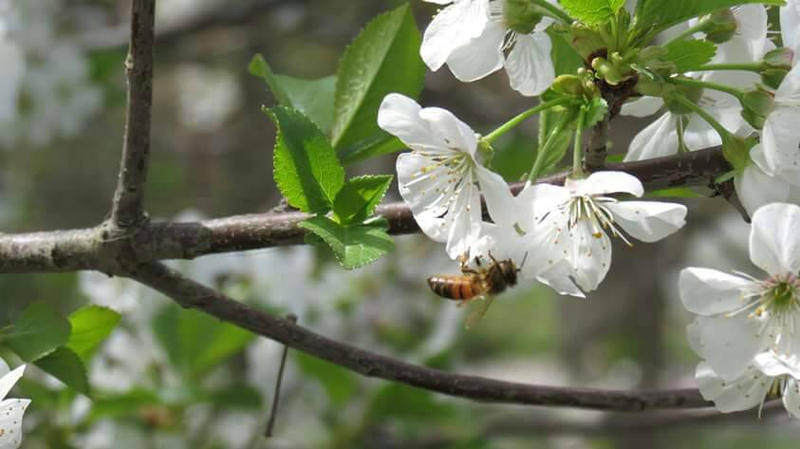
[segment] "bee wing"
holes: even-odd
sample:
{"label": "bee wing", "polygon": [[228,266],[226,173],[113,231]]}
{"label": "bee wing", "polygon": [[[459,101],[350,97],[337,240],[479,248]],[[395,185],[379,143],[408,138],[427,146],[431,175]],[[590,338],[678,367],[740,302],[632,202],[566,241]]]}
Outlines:
{"label": "bee wing", "polygon": [[487,312],[494,300],[494,295],[488,295],[472,310],[468,316],[464,327],[468,330],[474,328],[480,321]]}

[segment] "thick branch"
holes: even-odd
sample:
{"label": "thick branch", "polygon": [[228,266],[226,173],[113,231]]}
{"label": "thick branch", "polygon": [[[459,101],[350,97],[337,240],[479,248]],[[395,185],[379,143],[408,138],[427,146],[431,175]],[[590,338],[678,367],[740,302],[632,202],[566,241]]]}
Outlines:
{"label": "thick branch", "polygon": [[652,409],[697,408],[710,406],[695,389],[655,391],[627,392],[595,389],[542,386],[503,381],[475,376],[455,374],[412,364],[396,359],[364,350],[314,333],[285,319],[276,317],[243,304],[187,278],[160,263],[150,263],[139,266],[129,277],[162,292],[184,307],[195,308],[223,320],[369,377],[377,377],[444,394],[480,401],[549,406],[566,406],[600,410],[639,411]]}
{"label": "thick branch", "polygon": [[[121,240],[105,231],[103,227],[80,230],[11,235],[0,235],[0,272],[50,272],[98,269],[111,273],[116,272],[115,258],[123,249],[134,263],[170,259],[189,259],[204,255],[298,244],[303,242],[303,231],[296,224],[310,216],[299,212],[242,215],[190,223],[155,223],[144,226],[127,235]],[[715,178],[731,169],[718,149],[710,149],[673,156],[637,162],[607,164],[606,169],[625,171],[639,177],[648,191],[679,186],[709,186]],[[376,212],[388,220],[390,233],[396,235],[420,232],[407,205],[401,202],[380,205]],[[566,173],[541,178],[538,182],[563,183]],[[511,184],[511,191],[518,192],[524,184]],[[128,248],[120,248],[127,242]]]}
{"label": "thick branch", "polygon": [[150,132],[152,93],[154,24],[155,0],[132,0],[132,11],[129,52],[125,63],[128,81],[126,122],[121,166],[113,202],[111,217],[112,222],[122,228],[138,225],[145,221],[142,205],[144,185],[146,180],[150,149]]}

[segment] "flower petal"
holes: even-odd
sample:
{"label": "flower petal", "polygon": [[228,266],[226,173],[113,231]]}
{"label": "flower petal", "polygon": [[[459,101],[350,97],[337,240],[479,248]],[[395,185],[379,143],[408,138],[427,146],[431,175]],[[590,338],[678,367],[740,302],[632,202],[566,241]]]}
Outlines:
{"label": "flower petal", "polygon": [[428,123],[433,135],[436,136],[444,148],[448,148],[452,151],[459,151],[474,155],[477,147],[477,136],[474,130],[455,116],[451,112],[441,108],[431,107],[422,109],[419,114],[420,118]]}
{"label": "flower petal", "polygon": [[588,178],[581,180],[572,180],[568,178],[564,185],[575,195],[587,195],[592,196],[605,195],[611,193],[629,193],[637,197],[643,196],[644,190],[643,186],[640,180],[634,176],[624,172],[616,171],[600,171],[591,174]]}
{"label": "flower petal", "polygon": [[800,110],[795,107],[785,107],[777,106],[769,115],[764,124],[761,141],[763,156],[759,162],[760,167],[769,175],[778,175],[795,184],[800,186],[800,129],[797,125],[800,120]]}
{"label": "flower petal", "polygon": [[0,448],[5,449],[15,449],[20,446],[22,438],[22,422],[24,413],[31,401],[28,399],[7,399],[0,402]]}
{"label": "flower petal", "polygon": [[745,305],[745,294],[757,289],[757,285],[751,280],[712,269],[690,267],[682,270],[679,277],[679,289],[681,300],[686,309],[693,313],[706,316],[716,315],[734,311]]}
{"label": "flower petal", "polygon": [[703,317],[700,321],[701,330],[700,339],[707,361],[713,370],[723,379],[730,380],[738,378],[751,362],[754,356],[765,348],[765,340],[759,334],[760,321],[748,318],[744,312],[733,316],[725,316]]}
{"label": "flower petal", "polygon": [[3,376],[0,380],[0,399],[5,398],[9,392],[17,382],[22,376],[24,372],[26,365],[20,365],[20,366],[11,371]]}
{"label": "flower petal", "polygon": [[516,197],[515,201],[517,205],[520,224],[526,232],[531,232],[544,220],[546,216],[557,209],[562,204],[566,203],[570,198],[569,192],[565,187],[548,184],[532,184],[528,183]]}
{"label": "flower petal", "polygon": [[798,39],[798,32],[800,29],[800,2],[790,0],[784,6],[780,7],[780,25],[781,35],[784,46],[794,51],[797,56],[800,47],[800,39]]}
{"label": "flower petal", "polygon": [[687,208],[683,205],[675,203],[650,201],[622,201],[604,204],[614,214],[614,221],[629,235],[641,241],[648,242],[654,242],[662,239],[680,229],[685,223]]}
{"label": "flower petal", "polygon": [[505,68],[510,80],[511,87],[525,96],[534,96],[539,95],[551,85],[555,78],[555,71],[550,54],[552,45],[549,35],[544,32],[536,32],[528,35],[518,35],[516,41],[505,62]]}
{"label": "flower petal", "polygon": [[502,49],[506,30],[501,22],[492,21],[488,22],[481,35],[471,40],[453,51],[447,59],[447,64],[450,70],[457,79],[463,82],[471,82],[485,77],[501,68],[504,60]]}
{"label": "flower petal", "polygon": [[378,125],[386,131],[396,136],[410,148],[420,151],[447,151],[447,148],[437,135],[430,129],[430,124],[420,118],[421,106],[412,99],[400,94],[393,93],[387,95],[382,102],[378,112]]}
{"label": "flower petal", "polygon": [[764,374],[771,377],[776,377],[786,375],[796,378],[800,378],[800,370],[793,361],[769,351],[758,354],[754,359],[754,365]]}
{"label": "flower petal", "polygon": [[643,118],[654,114],[664,107],[664,101],[659,97],[644,96],[632,101],[624,103],[621,109],[621,114],[631,116]]}
{"label": "flower petal", "polygon": [[677,130],[678,116],[669,112],[667,112],[638,133],[631,142],[624,160],[625,162],[636,161],[671,155],[677,153],[679,145]]}
{"label": "flower petal", "polygon": [[750,257],[753,263],[772,275],[787,274],[797,274],[800,270],[800,221],[800,206],[783,203],[773,203],[760,208],[753,215],[749,244],[750,250]]}
{"label": "flower petal", "polygon": [[486,206],[490,215],[495,223],[511,227],[518,221],[517,212],[517,208],[512,194],[505,180],[498,174],[476,163],[474,168],[476,173],[481,192],[484,197]]}
{"label": "flower petal", "polygon": [[789,379],[786,383],[786,385],[782,394],[782,398],[785,409],[794,417],[800,419],[800,388],[796,379]]}
{"label": "flower petal", "polygon": [[731,381],[727,381],[718,376],[707,363],[700,363],[697,367],[695,375],[698,387],[703,397],[714,402],[718,410],[725,413],[750,409],[760,404],[763,400],[769,389],[771,383],[769,379],[751,366],[747,366],[747,371],[741,376]]}
{"label": "flower petal", "polygon": [[757,209],[767,204],[775,202],[786,202],[790,199],[791,186],[782,179],[775,176],[770,176],[763,172],[758,165],[751,163],[746,166],[743,172],[734,177],[734,183],[737,195],[742,204],[745,208],[749,215],[753,215]]}
{"label": "flower petal", "polygon": [[421,58],[432,71],[438,70],[447,60],[453,51],[466,44],[472,39],[481,35],[488,21],[488,0],[456,0],[450,5],[441,10],[433,19],[425,31],[420,49]]}

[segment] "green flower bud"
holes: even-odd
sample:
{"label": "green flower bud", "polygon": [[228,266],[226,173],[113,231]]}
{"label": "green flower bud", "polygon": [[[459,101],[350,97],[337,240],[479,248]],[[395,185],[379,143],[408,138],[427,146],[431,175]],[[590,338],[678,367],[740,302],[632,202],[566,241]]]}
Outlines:
{"label": "green flower bud", "polygon": [[761,129],[767,116],[771,110],[774,102],[774,98],[772,94],[764,88],[759,86],[756,89],[746,92],[741,100],[742,108],[742,117],[752,126],[757,129]]}
{"label": "green flower bud", "polygon": [[760,72],[762,83],[776,90],[785,77],[789,70],[791,70],[794,57],[794,52],[787,48],[778,48],[768,52],[764,57],[763,62],[764,66]]}
{"label": "green flower bud", "polygon": [[579,76],[565,74],[557,77],[556,78],[551,86],[553,91],[561,94],[573,96],[581,96],[585,92],[583,80]]}
{"label": "green flower bud", "polygon": [[704,20],[705,24],[703,30],[706,35],[706,39],[714,43],[718,44],[726,42],[733,37],[737,29],[738,25],[732,12],[730,9],[724,9],[713,13]]}
{"label": "green flower bud", "polygon": [[505,0],[503,11],[505,24],[508,29],[523,34],[528,34],[532,32],[537,24],[539,23],[544,15],[544,11],[541,7],[531,0]]}
{"label": "green flower bud", "polygon": [[621,72],[618,66],[610,62],[606,59],[602,57],[597,57],[592,60],[591,65],[593,69],[597,72],[598,76],[606,81],[609,85],[616,85],[628,79],[629,77]]}

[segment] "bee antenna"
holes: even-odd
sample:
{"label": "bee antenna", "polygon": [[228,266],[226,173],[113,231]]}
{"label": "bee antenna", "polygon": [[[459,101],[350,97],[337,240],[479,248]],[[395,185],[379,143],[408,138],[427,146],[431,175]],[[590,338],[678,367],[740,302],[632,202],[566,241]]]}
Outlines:
{"label": "bee antenna", "polygon": [[527,250],[526,253],[524,255],[523,259],[521,263],[517,269],[517,270],[515,271],[520,272],[526,261],[528,254]]}

